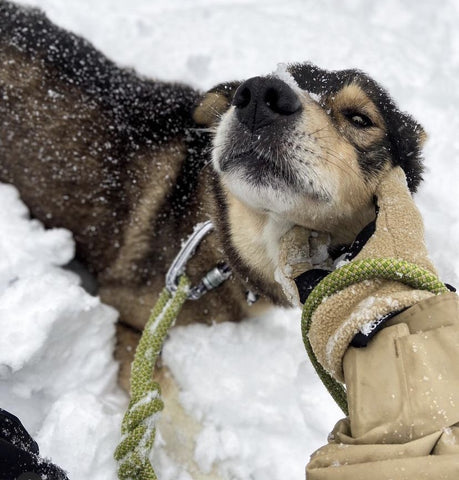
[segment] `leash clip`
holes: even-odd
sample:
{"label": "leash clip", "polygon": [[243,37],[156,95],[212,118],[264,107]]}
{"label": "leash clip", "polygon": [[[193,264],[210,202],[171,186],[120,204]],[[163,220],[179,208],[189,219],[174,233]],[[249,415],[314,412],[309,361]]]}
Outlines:
{"label": "leash clip", "polygon": [[[174,293],[177,289],[179,277],[184,273],[188,260],[192,257],[196,249],[206,235],[210,233],[214,228],[212,221],[206,221],[206,222],[196,225],[193,232],[183,244],[181,249],[171,265],[166,275],[166,288],[170,293]],[[197,286],[190,288],[188,299],[197,300],[208,291],[217,287],[230,277],[231,273],[230,267],[227,264],[218,265],[208,272]]]}

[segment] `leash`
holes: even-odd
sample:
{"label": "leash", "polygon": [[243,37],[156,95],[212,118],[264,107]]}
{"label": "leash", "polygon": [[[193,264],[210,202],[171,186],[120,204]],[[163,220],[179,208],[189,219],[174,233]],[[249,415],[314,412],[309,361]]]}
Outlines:
{"label": "leash", "polygon": [[447,293],[449,289],[431,272],[412,263],[391,258],[377,258],[354,261],[335,270],[329,274],[312,290],[303,307],[302,320],[302,331],[303,341],[310,360],[322,382],[345,415],[348,415],[347,397],[345,387],[331,376],[318,361],[311,346],[308,335],[310,329],[312,316],[314,312],[324,299],[356,283],[372,279],[381,279],[395,281],[406,284],[416,289],[427,290],[435,294]]}
{"label": "leash", "polygon": [[156,423],[160,413],[164,406],[161,396],[160,385],[152,380],[152,373],[165,339],[170,328],[174,323],[185,301],[189,299],[196,300],[208,291],[217,287],[230,277],[231,271],[227,265],[218,265],[207,273],[196,287],[191,287],[190,282],[184,272],[186,264],[203,238],[212,231],[214,225],[209,221],[195,227],[194,231],[182,247],[166,275],[166,285],[153,309],[140,338],[131,368],[131,399],[121,427],[122,439],[115,451],[114,457],[118,462],[118,480],[158,480],[149,458],[154,442],[156,431]]}
{"label": "leash", "polygon": [[152,449],[156,432],[156,423],[159,413],[164,408],[159,383],[152,381],[152,373],[157,359],[169,329],[177,317],[189,294],[190,284],[186,276],[182,275],[174,293],[165,288],[162,292],[147,322],[136,350],[134,360],[131,367],[131,399],[126,413],[123,419],[121,429],[122,436],[121,441],[115,451],[114,457],[119,462],[118,471],[118,479],[123,480],[135,479],[144,480],[158,480],[149,459],[149,455]]}

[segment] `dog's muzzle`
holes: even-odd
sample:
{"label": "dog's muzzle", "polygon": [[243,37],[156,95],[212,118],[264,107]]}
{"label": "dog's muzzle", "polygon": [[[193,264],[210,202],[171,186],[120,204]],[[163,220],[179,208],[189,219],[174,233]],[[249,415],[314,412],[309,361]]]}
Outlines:
{"label": "dog's muzzle", "polygon": [[267,77],[253,77],[240,85],[236,92],[232,103],[236,108],[236,116],[239,121],[249,129],[252,133],[280,119],[284,119],[300,111],[302,106],[299,98],[292,88],[280,79]]}

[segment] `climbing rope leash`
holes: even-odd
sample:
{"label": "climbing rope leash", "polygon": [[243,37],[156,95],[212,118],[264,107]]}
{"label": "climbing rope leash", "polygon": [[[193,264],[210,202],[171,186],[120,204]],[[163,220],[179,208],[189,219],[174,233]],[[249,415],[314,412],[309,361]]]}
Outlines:
{"label": "climbing rope leash", "polygon": [[152,373],[157,359],[168,331],[178,315],[182,306],[188,297],[190,284],[186,276],[182,275],[173,295],[166,287],[162,292],[146,324],[136,351],[135,356],[131,369],[131,399],[121,427],[122,437],[121,441],[115,452],[115,459],[119,462],[118,471],[118,479],[123,480],[156,480],[157,478],[149,459],[155,437],[157,416],[163,408],[159,383],[152,380]]}
{"label": "climbing rope leash", "polygon": [[232,274],[227,265],[218,265],[207,273],[196,287],[192,287],[184,272],[187,262],[201,241],[213,228],[211,221],[196,225],[195,230],[183,245],[166,275],[166,285],[153,309],[148,321],[142,333],[131,368],[131,399],[121,427],[122,439],[115,452],[114,456],[118,463],[118,480],[158,480],[149,458],[154,444],[157,419],[164,405],[161,396],[160,385],[152,379],[155,364],[169,330],[178,316],[183,305],[187,299],[196,300],[208,291],[219,286]]}
{"label": "climbing rope leash", "polygon": [[302,320],[302,332],[304,344],[309,357],[319,377],[335,401],[345,414],[348,415],[348,409],[346,391],[343,385],[335,380],[323,367],[318,361],[314,353],[308,337],[312,316],[314,312],[324,299],[353,284],[372,279],[381,279],[395,281],[406,284],[416,289],[427,290],[435,294],[448,293],[447,287],[431,272],[407,261],[390,258],[378,258],[354,261],[339,268],[328,275],[316,286],[307,299],[303,307]]}

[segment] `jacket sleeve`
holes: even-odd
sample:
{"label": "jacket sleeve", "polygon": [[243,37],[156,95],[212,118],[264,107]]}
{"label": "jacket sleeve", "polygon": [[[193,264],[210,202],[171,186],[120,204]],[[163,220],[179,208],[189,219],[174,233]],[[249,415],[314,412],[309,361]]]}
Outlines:
{"label": "jacket sleeve", "polygon": [[452,292],[427,299],[406,310],[389,321],[386,328],[380,331],[365,348],[350,347],[346,352],[343,365],[349,408],[349,417],[338,422],[329,438],[329,444],[314,452],[306,469],[306,480],[382,480],[459,479],[459,304],[457,295]]}

